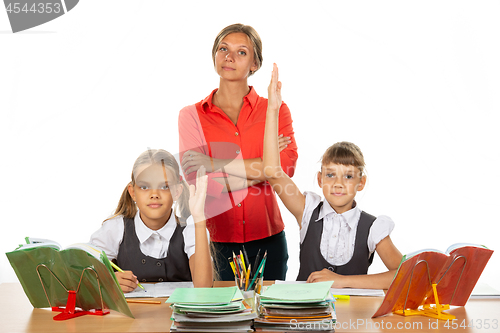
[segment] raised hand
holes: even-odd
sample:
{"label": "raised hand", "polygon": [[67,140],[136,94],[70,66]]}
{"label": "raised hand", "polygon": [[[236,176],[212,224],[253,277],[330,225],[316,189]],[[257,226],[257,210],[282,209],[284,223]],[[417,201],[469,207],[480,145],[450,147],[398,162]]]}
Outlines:
{"label": "raised hand", "polygon": [[197,172],[196,179],[196,186],[192,185],[189,186],[190,194],[189,203],[189,207],[195,223],[205,221],[205,216],[204,211],[208,180],[208,176],[206,175],[206,171],[204,166],[200,166]]}
{"label": "raised hand", "polygon": [[272,110],[277,111],[280,109],[282,103],[281,90],[282,84],[278,79],[278,68],[276,64],[273,64],[273,68],[271,80],[270,84],[268,88],[268,110]]}

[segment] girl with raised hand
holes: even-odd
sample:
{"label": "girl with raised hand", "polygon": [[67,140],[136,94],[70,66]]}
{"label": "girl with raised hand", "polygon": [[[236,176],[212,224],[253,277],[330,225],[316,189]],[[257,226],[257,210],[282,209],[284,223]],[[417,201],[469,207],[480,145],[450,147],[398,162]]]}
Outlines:
{"label": "girl with raised hand", "polygon": [[[348,142],[339,142],[326,149],[321,162],[321,170],[317,176],[318,185],[322,188],[324,199],[313,192],[302,192],[281,168],[277,136],[279,110],[281,103],[281,83],[278,79],[278,67],[274,64],[271,82],[268,89],[268,105],[265,130],[263,160],[265,176],[290,212],[296,217],[300,230],[300,267],[297,281],[316,282],[334,280],[332,287],[339,288],[388,288],[400,263],[402,256],[391,240],[390,234],[394,227],[393,221],[388,216],[381,216],[377,218],[362,211],[355,201],[356,193],[364,188],[366,181],[364,156],[355,144]],[[375,250],[389,270],[387,272],[367,275],[368,268],[372,262]]]}
{"label": "girl with raised hand", "polygon": [[110,260],[114,261],[124,272],[115,272],[123,292],[133,291],[140,282],[193,281],[194,287],[211,287],[213,282],[212,262],[210,252],[204,210],[207,182],[204,167],[198,170],[196,178],[196,187],[192,185],[188,186],[179,173],[179,167],[173,155],[164,150],[145,150],[134,163],[131,180],[124,189],[114,215],[103,222],[102,227],[91,236],[90,243],[103,249]]}

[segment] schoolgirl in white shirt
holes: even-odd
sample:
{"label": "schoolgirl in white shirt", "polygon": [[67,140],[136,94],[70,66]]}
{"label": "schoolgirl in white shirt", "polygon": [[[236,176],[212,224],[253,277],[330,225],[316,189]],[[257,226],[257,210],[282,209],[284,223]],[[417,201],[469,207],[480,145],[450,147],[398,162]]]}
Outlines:
{"label": "schoolgirl in white shirt", "polygon": [[[334,281],[331,287],[370,288],[384,289],[388,288],[400,263],[402,256],[391,240],[390,234],[395,224],[386,216],[375,217],[362,211],[354,200],[356,193],[364,188],[366,181],[364,173],[364,159],[360,149],[354,144],[347,142],[339,142],[327,149],[323,156],[317,179],[325,198],[311,192],[302,193],[291,179],[281,170],[277,139],[278,117],[281,100],[281,84],[278,80],[278,68],[274,65],[271,82],[268,91],[268,106],[265,131],[263,160],[265,176],[280,197],[284,204],[295,217],[299,225],[301,245],[299,274],[297,280],[307,280],[307,282]],[[376,274],[366,274],[373,259],[374,252],[377,252],[388,269],[387,272]]]}
{"label": "schoolgirl in white shirt", "polygon": [[133,168],[132,179],[123,192],[114,215],[103,222],[102,227],[92,235],[90,242],[104,250],[110,260],[115,261],[124,272],[115,272],[122,290],[128,292],[134,290],[139,282],[178,281],[193,281],[194,287],[211,287],[213,282],[213,272],[204,212],[207,181],[204,168],[198,170],[196,185],[187,186],[179,174],[179,168],[174,156],[164,150],[146,150],[136,160]]}

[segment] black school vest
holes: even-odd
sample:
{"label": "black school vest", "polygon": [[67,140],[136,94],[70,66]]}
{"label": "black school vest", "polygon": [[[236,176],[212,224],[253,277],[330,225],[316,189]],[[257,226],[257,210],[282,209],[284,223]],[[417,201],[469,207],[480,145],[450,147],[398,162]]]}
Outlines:
{"label": "black school vest", "polygon": [[122,242],[120,245],[118,255],[116,260],[118,266],[124,270],[131,270],[137,277],[140,282],[157,282],[168,281],[172,282],[185,281],[192,281],[189,265],[189,260],[184,250],[184,241],[182,233],[185,227],[181,227],[178,223],[170,240],[166,258],[158,259],[143,254],[140,249],[140,243],[135,230],[134,219],[124,218],[124,233]]}
{"label": "black school vest", "polygon": [[297,281],[305,281],[312,272],[319,271],[325,268],[342,275],[356,275],[367,274],[368,268],[372,263],[374,254],[369,254],[367,243],[370,228],[377,218],[362,211],[358,223],[355,239],[355,245],[353,255],[349,262],[343,265],[338,266],[332,265],[326,261],[321,253],[320,248],[321,238],[323,230],[323,218],[319,221],[315,222],[318,218],[321,207],[324,202],[320,202],[313,212],[305,238],[300,247],[300,267]]}

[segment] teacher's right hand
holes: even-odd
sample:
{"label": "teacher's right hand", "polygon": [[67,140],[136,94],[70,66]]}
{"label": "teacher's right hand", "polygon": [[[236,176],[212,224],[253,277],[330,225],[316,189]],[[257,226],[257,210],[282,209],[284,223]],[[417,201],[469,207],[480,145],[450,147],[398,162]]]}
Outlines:
{"label": "teacher's right hand", "polygon": [[280,134],[278,137],[279,152],[280,152],[286,148],[291,142],[291,141],[290,137],[284,137],[283,134]]}
{"label": "teacher's right hand", "polygon": [[205,167],[206,172],[214,172],[213,164],[215,160],[209,156],[193,150],[188,150],[183,154],[182,159],[182,164],[181,166],[185,173],[187,174],[198,171],[201,166]]}

